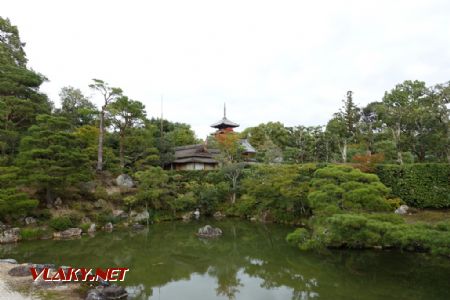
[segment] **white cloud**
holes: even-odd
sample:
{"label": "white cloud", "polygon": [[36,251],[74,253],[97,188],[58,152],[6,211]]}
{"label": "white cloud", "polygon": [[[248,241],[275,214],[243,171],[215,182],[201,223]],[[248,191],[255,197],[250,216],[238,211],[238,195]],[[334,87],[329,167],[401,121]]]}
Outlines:
{"label": "white cloud", "polygon": [[112,85],[122,87],[129,96],[145,103],[150,116],[158,116],[160,112],[160,95],[164,93],[164,115],[171,120],[190,123],[202,139],[210,130],[209,125],[221,117],[223,102],[227,102],[229,118],[245,127],[268,121],[281,121],[288,125],[323,125],[339,107],[346,91],[352,89],[355,93],[355,100],[362,105],[381,98],[385,90],[406,79],[420,79],[432,84],[450,80],[450,45],[447,40],[450,33],[450,3],[446,1],[216,1],[209,0],[201,1],[30,1],[3,1],[1,14],[17,25],[25,42],[30,66],[47,76],[51,80],[41,88],[57,103],[59,89],[66,85],[78,86],[90,95],[87,86],[92,78],[102,78]]}

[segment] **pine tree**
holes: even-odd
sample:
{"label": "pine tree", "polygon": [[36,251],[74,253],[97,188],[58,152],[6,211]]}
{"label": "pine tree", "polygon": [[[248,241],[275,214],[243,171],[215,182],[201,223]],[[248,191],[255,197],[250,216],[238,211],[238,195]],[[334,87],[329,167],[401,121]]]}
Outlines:
{"label": "pine tree", "polygon": [[47,204],[51,204],[55,194],[60,193],[66,189],[69,185],[85,180],[89,179],[89,169],[87,156],[83,153],[78,140],[74,134],[70,132],[70,124],[65,118],[46,115],[39,115],[37,118],[37,124],[30,127],[28,131],[28,135],[22,138],[20,146],[20,153],[17,160],[17,164],[21,169],[23,180],[25,183],[45,193]]}

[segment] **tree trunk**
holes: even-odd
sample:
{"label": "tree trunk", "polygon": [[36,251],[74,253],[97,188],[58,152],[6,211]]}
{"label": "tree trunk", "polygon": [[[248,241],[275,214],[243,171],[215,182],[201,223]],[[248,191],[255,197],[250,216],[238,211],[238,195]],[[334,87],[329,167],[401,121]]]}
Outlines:
{"label": "tree trunk", "polygon": [[400,165],[403,165],[403,159],[399,143],[400,143],[400,133],[401,135],[400,123],[396,123],[396,128],[392,130],[394,141],[396,146],[397,154],[397,160]]}
{"label": "tree trunk", "polygon": [[101,172],[103,168],[103,146],[104,118],[105,114],[104,110],[104,106],[100,114],[99,134],[98,151],[97,171]]}
{"label": "tree trunk", "polygon": [[123,170],[125,166],[124,155],[124,134],[122,130],[120,133],[119,148],[120,162],[120,166]]}
{"label": "tree trunk", "polygon": [[50,208],[52,207],[53,203],[53,197],[51,191],[49,187],[47,187],[46,190],[46,197],[47,207]]}
{"label": "tree trunk", "polygon": [[145,204],[147,214],[148,216],[146,221],[147,225],[148,228],[149,224],[149,217],[148,206],[148,202],[146,202],[146,206]]}
{"label": "tree trunk", "polygon": [[344,138],[343,143],[342,147],[339,143],[340,153],[341,151],[341,156],[343,163],[346,163],[347,161],[347,140],[345,139]]}

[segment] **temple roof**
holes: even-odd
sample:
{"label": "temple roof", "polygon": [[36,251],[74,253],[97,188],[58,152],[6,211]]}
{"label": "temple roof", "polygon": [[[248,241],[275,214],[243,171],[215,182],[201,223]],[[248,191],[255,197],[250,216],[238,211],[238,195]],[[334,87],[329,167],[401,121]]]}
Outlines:
{"label": "temple roof", "polygon": [[255,148],[251,145],[247,139],[241,139],[240,142],[241,145],[244,149],[244,153],[255,153],[257,152]]}
{"label": "temple roof", "polygon": [[226,107],[224,103],[224,114],[223,118],[219,121],[211,125],[211,127],[220,129],[229,128],[239,127],[239,124],[233,122],[226,118]]}
{"label": "temple roof", "polygon": [[213,155],[219,150],[215,149],[207,149],[204,144],[197,144],[193,145],[190,145],[178,147],[175,148],[175,154],[174,152],[175,159],[172,163],[178,163],[199,162],[216,164],[219,162],[214,159]]}

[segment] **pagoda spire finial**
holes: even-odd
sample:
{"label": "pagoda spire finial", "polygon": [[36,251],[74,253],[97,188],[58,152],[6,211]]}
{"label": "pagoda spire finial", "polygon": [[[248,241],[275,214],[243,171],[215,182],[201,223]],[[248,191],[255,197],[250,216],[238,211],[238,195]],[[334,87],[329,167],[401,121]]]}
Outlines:
{"label": "pagoda spire finial", "polygon": [[226,104],[224,101],[224,118],[226,118]]}

